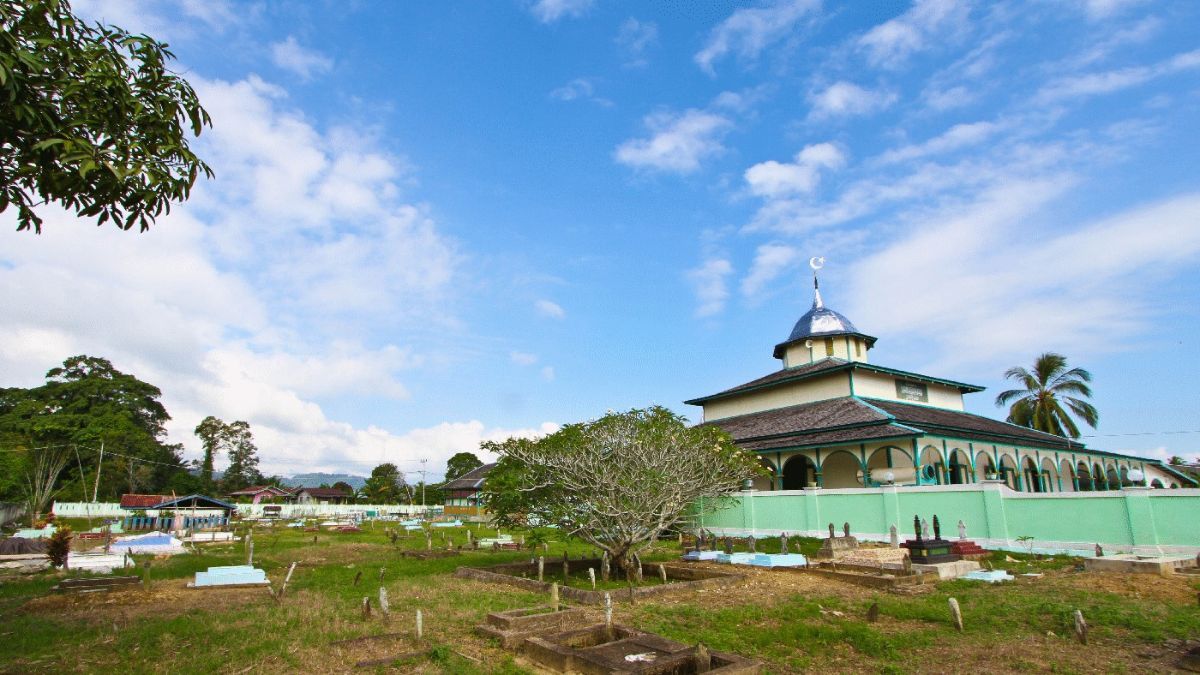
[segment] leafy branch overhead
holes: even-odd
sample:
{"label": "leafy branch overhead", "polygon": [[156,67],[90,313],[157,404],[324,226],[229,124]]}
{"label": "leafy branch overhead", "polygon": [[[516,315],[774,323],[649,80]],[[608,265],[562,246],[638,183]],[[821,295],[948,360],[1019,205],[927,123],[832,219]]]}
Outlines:
{"label": "leafy branch overhead", "polygon": [[200,173],[211,178],[214,172],[188,147],[189,136],[198,136],[211,121],[190,84],[166,68],[174,56],[164,44],[146,35],[133,35],[119,28],[87,23],[75,17],[67,0],[0,0],[0,212],[16,208],[19,230],[41,231],[43,220],[35,210],[52,202],[85,217],[95,217],[98,225],[110,221],[126,231],[136,225],[144,232],[160,214],[169,213],[172,202],[186,200]]}
{"label": "leafy branch overhead", "polygon": [[714,426],[687,426],[683,418],[660,406],[609,414],[595,421],[569,425],[539,440],[517,438],[482,444],[483,449],[497,453],[501,458],[485,480],[483,496],[490,514],[504,526],[538,523],[554,524],[609,552],[617,566],[625,567],[636,554],[665,530],[703,506],[713,507],[718,499],[739,490],[743,481],[763,471],[755,456],[736,447],[726,433]]}

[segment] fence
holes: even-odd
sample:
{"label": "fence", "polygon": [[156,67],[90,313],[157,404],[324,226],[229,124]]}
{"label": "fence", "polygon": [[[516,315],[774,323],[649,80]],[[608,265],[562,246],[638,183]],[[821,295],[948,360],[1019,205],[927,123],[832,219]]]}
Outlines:
{"label": "fence", "polygon": [[[355,513],[385,515],[395,514],[412,516],[416,515],[441,513],[442,505],[382,505],[360,504],[236,504],[237,512],[243,517],[263,517],[265,506],[280,507],[279,517],[284,518],[309,517],[328,517],[347,516]],[[119,503],[55,502],[52,511],[56,516],[73,518],[120,517],[130,516],[131,511],[120,507]],[[144,510],[147,516],[158,516],[157,509]],[[187,512],[187,508],[180,508],[178,512]]]}
{"label": "fence", "polygon": [[128,516],[122,520],[122,528],[127,531],[190,529],[205,529],[225,527],[229,525],[229,518],[223,515],[190,516],[181,514],[175,515],[153,516]]}
{"label": "fence", "polygon": [[[896,526],[901,539],[914,537],[913,516],[930,520],[939,515],[944,538],[957,538],[957,521],[965,522],[968,538],[988,548],[1022,550],[1031,544],[1037,552],[1091,553],[1097,543],[1109,551],[1128,551],[1136,553],[1195,553],[1200,551],[1200,489],[1162,490],[1136,487],[1101,493],[1034,493],[1013,491],[1000,481],[987,480],[976,484],[936,486],[891,486],[851,489],[811,489],[794,491],[744,492],[733,497],[727,507],[701,517],[701,525],[719,534],[773,536],[782,533],[826,537],[830,521],[840,530],[843,523],[849,522],[853,534],[860,539],[888,541],[890,526]],[[1017,538],[1033,537],[1027,544]]]}
{"label": "fence", "polygon": [[0,503],[0,526],[5,525],[22,517],[26,511],[26,505],[19,503],[5,503]]}

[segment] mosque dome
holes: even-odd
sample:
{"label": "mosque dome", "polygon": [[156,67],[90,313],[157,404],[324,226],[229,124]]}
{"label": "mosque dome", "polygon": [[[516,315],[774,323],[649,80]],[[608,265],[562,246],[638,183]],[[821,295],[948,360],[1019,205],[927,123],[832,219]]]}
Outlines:
{"label": "mosque dome", "polygon": [[[868,349],[874,346],[877,338],[861,333],[848,318],[836,311],[825,307],[814,274],[814,301],[811,309],[799,318],[787,339],[774,348],[774,357],[783,359],[791,347],[802,344],[811,349],[811,341],[817,338],[823,339],[838,336],[846,336],[854,340],[854,354],[861,355],[864,347]],[[836,355],[846,357],[850,360],[859,360],[850,355],[851,347],[848,341],[845,355],[840,353]],[[828,355],[835,355],[833,346],[830,342]],[[814,358],[810,349],[809,358]]]}

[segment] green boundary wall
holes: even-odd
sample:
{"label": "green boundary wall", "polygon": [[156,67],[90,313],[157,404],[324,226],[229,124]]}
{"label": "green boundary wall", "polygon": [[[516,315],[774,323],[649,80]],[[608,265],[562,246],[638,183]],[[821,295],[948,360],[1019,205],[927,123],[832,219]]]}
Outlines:
{"label": "green boundary wall", "polygon": [[828,537],[828,523],[833,523],[840,534],[844,522],[850,524],[852,534],[860,539],[888,541],[891,526],[896,526],[900,541],[914,537],[913,516],[931,521],[937,514],[944,539],[958,539],[958,521],[966,524],[967,538],[991,549],[1026,550],[1027,546],[1017,538],[1032,537],[1034,552],[1091,555],[1098,543],[1108,552],[1156,553],[1200,553],[1200,489],[1169,490],[1132,487],[1110,492],[1082,493],[1033,493],[1012,491],[1002,481],[988,480],[976,484],[936,486],[887,486],[875,488],[742,492],[722,502],[718,510],[701,515],[700,526],[721,535],[779,536],[781,534]]}

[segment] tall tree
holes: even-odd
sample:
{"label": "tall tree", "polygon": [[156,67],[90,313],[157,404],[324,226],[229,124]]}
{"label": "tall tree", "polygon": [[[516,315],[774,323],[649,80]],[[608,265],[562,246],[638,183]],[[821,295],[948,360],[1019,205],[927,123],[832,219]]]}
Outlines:
{"label": "tall tree", "polygon": [[227,426],[227,436],[229,464],[223,477],[223,486],[226,492],[235,491],[260,482],[261,474],[258,470],[257,449],[253,439],[249,424],[244,421],[235,421]]}
{"label": "tall tree", "polygon": [[[166,444],[165,424],[171,418],[160,401],[161,392],[158,388],[116,368],[107,359],[81,355],[66,359],[61,366],[48,371],[45,385],[29,389],[15,388],[0,390],[0,440],[6,447],[69,447],[71,460],[61,474],[60,485],[74,500],[95,494],[99,498],[115,499],[122,491],[159,490],[184,470],[179,446]],[[101,448],[107,451],[101,460]]]}
{"label": "tall tree", "polygon": [[483,463],[474,453],[468,452],[459,452],[451,457],[448,461],[445,476],[445,481],[448,482],[457,478],[483,465]]}
{"label": "tall tree", "polygon": [[215,456],[220,452],[227,449],[228,426],[222,421],[214,416],[209,415],[194,429],[195,435],[201,439],[204,454],[200,469],[200,480],[205,490],[211,490],[214,484],[213,479]]}
{"label": "tall tree", "polygon": [[628,572],[632,558],[684,515],[715,507],[722,497],[739,490],[742,482],[763,472],[756,456],[735,446],[727,434],[715,426],[687,426],[685,419],[657,405],[645,410],[611,413],[595,421],[569,425],[539,440],[511,439],[500,443],[486,442],[480,446],[501,456],[485,481],[483,495],[488,510],[500,525],[511,526],[536,521],[551,523],[608,552],[617,566]]}
{"label": "tall tree", "polygon": [[73,14],[68,0],[0,0],[0,213],[15,206],[19,230],[41,231],[42,221],[34,207],[53,202],[102,224],[109,220],[126,231],[136,224],[143,231],[175,201],[185,201],[200,173],[212,177],[212,170],[189,148],[189,136],[198,136],[210,120],[189,83],[166,68],[174,57],[165,44],[144,35],[131,35],[120,28],[86,23]]}
{"label": "tall tree", "polygon": [[1091,397],[1091,373],[1081,368],[1068,368],[1066,356],[1048,352],[1040,355],[1035,361],[1032,371],[1017,366],[1005,371],[1005,378],[1019,384],[1022,388],[1001,392],[994,401],[998,407],[1009,405],[1008,422],[1065,437],[1078,438],[1081,434],[1072,414],[1094,429],[1098,423],[1099,415],[1095,407],[1084,399]]}
{"label": "tall tree", "polygon": [[393,504],[400,503],[406,494],[404,477],[394,463],[385,463],[377,466],[373,469],[363,488],[363,492],[367,497],[369,502],[377,504]]}

